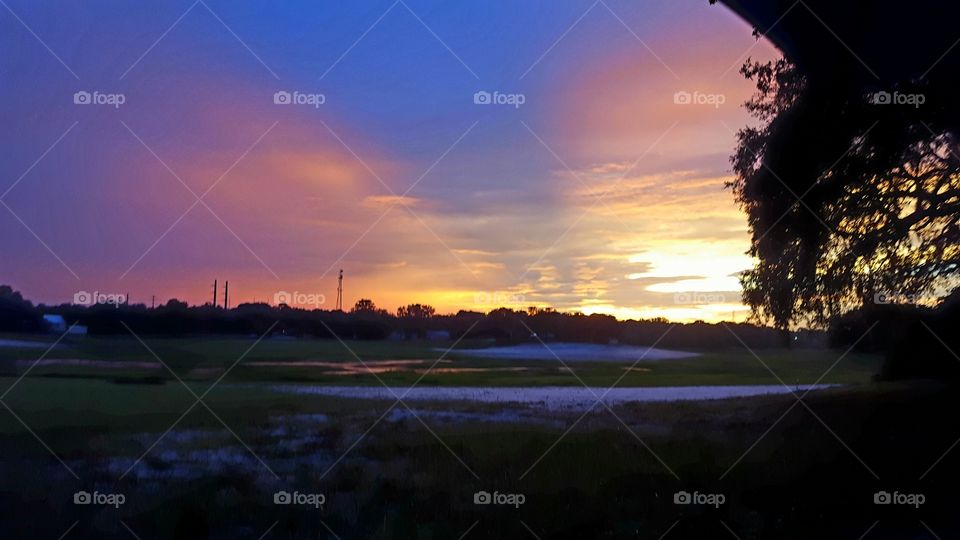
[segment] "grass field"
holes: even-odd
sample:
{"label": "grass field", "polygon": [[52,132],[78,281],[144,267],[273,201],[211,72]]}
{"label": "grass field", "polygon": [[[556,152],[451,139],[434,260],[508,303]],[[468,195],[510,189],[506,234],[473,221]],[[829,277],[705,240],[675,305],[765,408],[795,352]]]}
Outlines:
{"label": "grass field", "polygon": [[[144,339],[144,344],[132,337],[116,338],[88,338],[55,347],[44,359],[80,359],[113,362],[149,362],[166,364],[181,378],[194,381],[217,380],[224,370],[235,364],[228,375],[230,381],[291,381],[355,386],[387,384],[407,386],[417,381],[424,386],[579,386],[583,384],[609,387],[619,380],[618,387],[762,384],[778,384],[771,370],[787,384],[808,384],[818,381],[837,384],[865,384],[879,368],[880,359],[876,356],[810,349],[762,349],[752,352],[744,348],[705,353],[693,358],[658,361],[641,361],[628,371],[634,362],[588,362],[529,360],[482,359],[458,354],[456,348],[448,351],[449,343],[315,340],[262,340],[254,348],[255,338],[220,338]],[[64,376],[107,377],[113,379],[155,377],[170,380],[174,379],[167,369],[101,369],[89,367],[56,365],[36,367],[29,373],[34,376]],[[21,373],[44,349],[0,348],[0,374],[15,376],[18,372],[11,363],[19,360]],[[345,373],[335,368],[285,366],[267,367],[259,364],[310,360],[353,365],[355,373]],[[421,364],[371,375],[367,368],[376,368],[381,361],[420,360]],[[485,344],[465,342],[457,344],[457,348],[481,346]]]}
{"label": "grass field", "polygon": [[[949,539],[959,528],[949,517],[958,499],[952,488],[958,461],[945,457],[922,482],[917,480],[960,435],[960,423],[930,412],[955,409],[957,393],[933,384],[872,384],[879,358],[831,351],[757,350],[762,362],[747,351],[716,352],[688,359],[640,363],[648,371],[628,372],[618,386],[730,384],[778,384],[763,362],[788,384],[817,381],[846,384],[842,388],[812,392],[800,404],[792,394],[704,402],[632,403],[583,411],[533,409],[481,403],[407,403],[272,392],[274,384],[381,384],[371,375],[322,374],[329,368],[253,367],[247,363],[307,360],[349,364],[357,359],[337,341],[264,340],[244,356],[255,339],[146,339],[147,345],[185,381],[189,390],[166,370],[49,365],[20,376],[44,348],[0,349],[4,412],[0,414],[0,503],[10,516],[42,516],[0,520],[0,538],[66,538],[343,538],[857,538],[875,524],[868,538],[932,538],[920,522]],[[581,385],[559,362],[486,360],[459,357],[453,352],[446,367],[492,368],[521,365],[527,370],[428,374],[420,385]],[[151,353],[133,338],[84,339],[52,350],[45,359],[157,362]],[[348,342],[347,346],[370,365],[391,360],[435,360],[443,354],[435,343]],[[624,363],[576,362],[569,365],[588,385],[609,386],[624,373]],[[924,492],[930,502],[918,511],[873,505],[872,496],[879,489]],[[673,504],[677,491],[724,494],[725,502],[717,507]],[[72,497],[79,491],[124,494],[122,506],[75,505]],[[323,507],[274,504],[275,492],[323,493]],[[476,505],[474,493],[523,494],[523,505]],[[421,377],[415,370],[379,373],[387,384],[408,385]]]}

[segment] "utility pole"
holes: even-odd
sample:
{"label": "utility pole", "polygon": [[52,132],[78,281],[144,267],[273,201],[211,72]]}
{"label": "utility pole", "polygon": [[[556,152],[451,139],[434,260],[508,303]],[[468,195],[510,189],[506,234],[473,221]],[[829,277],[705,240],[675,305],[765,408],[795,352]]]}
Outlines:
{"label": "utility pole", "polygon": [[343,289],[342,282],[343,284],[343,271],[341,268],[339,272],[337,293],[336,308],[337,310],[342,311]]}
{"label": "utility pole", "polygon": [[212,303],[213,307],[217,307],[217,281],[215,278],[213,286],[213,301]]}
{"label": "utility pole", "polygon": [[155,295],[152,295],[151,298],[151,309],[154,309],[155,307]]}
{"label": "utility pole", "polygon": [[224,309],[228,309],[228,296],[229,282],[225,280],[224,297]]}

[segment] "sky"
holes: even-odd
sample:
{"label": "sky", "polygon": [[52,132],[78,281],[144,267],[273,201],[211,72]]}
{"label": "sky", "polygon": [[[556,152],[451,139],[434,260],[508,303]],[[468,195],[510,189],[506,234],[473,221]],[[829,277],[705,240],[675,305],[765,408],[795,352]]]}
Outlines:
{"label": "sky", "polygon": [[674,321],[744,319],[737,273],[751,266],[747,220],[727,188],[736,130],[751,122],[742,105],[754,89],[737,71],[747,57],[767,61],[778,53],[724,6],[700,0],[662,2],[600,1],[451,2],[402,0],[352,2],[180,1],[150,3],[4,0],[0,18],[0,279],[36,302],[65,303],[84,293],[129,294],[132,302],[210,301],[213,279],[230,282],[231,304],[256,301],[333,309],[338,270],[344,269],[344,305],[365,297],[390,310],[407,303],[429,303],[442,312],[536,306],[629,318],[666,317]]}

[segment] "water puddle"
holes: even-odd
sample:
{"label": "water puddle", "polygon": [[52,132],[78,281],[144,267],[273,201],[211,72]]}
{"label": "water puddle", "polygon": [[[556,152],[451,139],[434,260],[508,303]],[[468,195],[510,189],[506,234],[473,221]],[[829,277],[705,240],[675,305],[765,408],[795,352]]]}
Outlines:
{"label": "water puddle", "polygon": [[516,403],[553,410],[568,409],[585,409],[594,406],[600,398],[609,405],[633,402],[701,401],[788,393],[831,388],[839,385],[819,384],[788,387],[780,385],[642,387],[625,388],[545,387],[416,387],[409,390],[403,387],[291,385],[278,385],[269,388],[279,392],[321,395],[357,399],[393,400],[400,396],[405,401],[437,401],[495,403]]}

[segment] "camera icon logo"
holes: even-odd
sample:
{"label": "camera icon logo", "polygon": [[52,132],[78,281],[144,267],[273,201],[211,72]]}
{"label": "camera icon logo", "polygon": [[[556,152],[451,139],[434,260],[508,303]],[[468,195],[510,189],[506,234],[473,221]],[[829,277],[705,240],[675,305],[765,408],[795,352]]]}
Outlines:
{"label": "camera icon logo", "polygon": [[683,491],[679,491],[674,494],[674,504],[683,505],[687,505],[691,503],[692,499],[690,493]]}
{"label": "camera icon logo", "polygon": [[292,503],[292,499],[291,494],[283,490],[274,493],[274,503],[280,505],[288,505]]}
{"label": "camera icon logo", "polygon": [[886,91],[880,91],[873,94],[872,99],[872,104],[890,104],[892,101],[892,97],[890,93]]}
{"label": "camera icon logo", "polygon": [[290,92],[285,91],[281,91],[274,92],[273,99],[274,104],[280,105],[284,105],[291,104],[292,100]]}
{"label": "camera icon logo", "polygon": [[92,103],[92,97],[90,93],[86,91],[79,91],[73,94],[73,100],[74,104],[83,105],[87,105]]}
{"label": "camera icon logo", "polygon": [[492,499],[490,493],[485,491],[479,491],[474,494],[474,504],[481,505],[487,505],[491,503]]}
{"label": "camera icon logo", "polygon": [[890,493],[883,491],[879,491],[874,494],[874,504],[883,505],[887,505],[891,504],[892,500]]}
{"label": "camera icon logo", "polygon": [[93,302],[93,296],[89,292],[85,291],[77,291],[73,296],[73,303],[77,305],[91,305]]}
{"label": "camera icon logo", "polygon": [[473,94],[473,99],[474,103],[480,105],[486,105],[492,103],[492,97],[490,92],[484,91],[479,91]]}
{"label": "camera icon logo", "polygon": [[283,291],[279,291],[274,294],[274,304],[276,305],[285,304],[289,305],[293,303],[293,296],[289,292]]}
{"label": "camera icon logo", "polygon": [[91,504],[92,500],[90,493],[83,491],[79,491],[73,494],[73,498],[74,504],[83,505],[87,505]]}
{"label": "camera icon logo", "polygon": [[684,91],[679,91],[674,94],[673,99],[674,103],[680,105],[686,105],[692,103],[692,96],[690,92]]}

